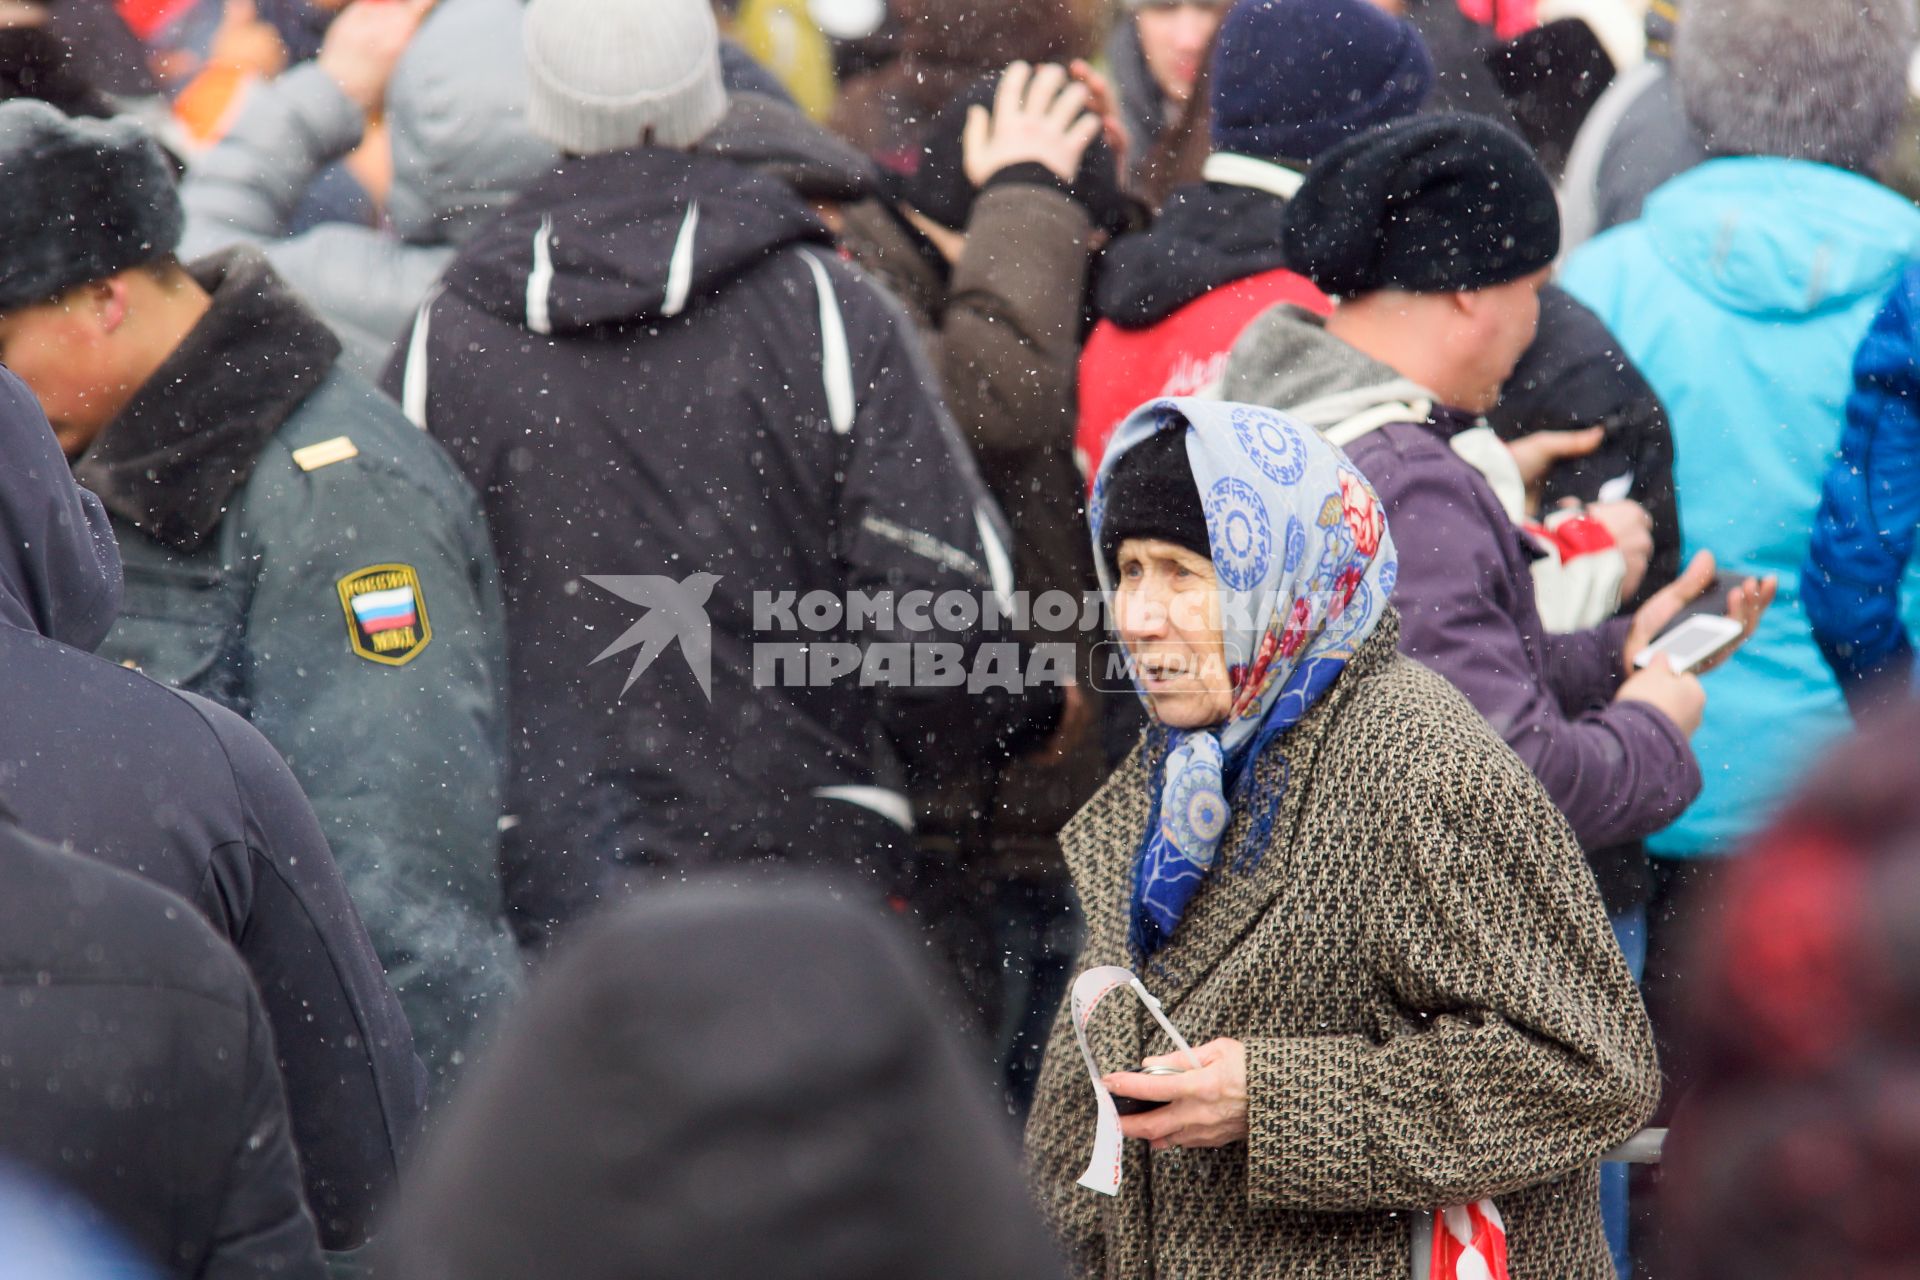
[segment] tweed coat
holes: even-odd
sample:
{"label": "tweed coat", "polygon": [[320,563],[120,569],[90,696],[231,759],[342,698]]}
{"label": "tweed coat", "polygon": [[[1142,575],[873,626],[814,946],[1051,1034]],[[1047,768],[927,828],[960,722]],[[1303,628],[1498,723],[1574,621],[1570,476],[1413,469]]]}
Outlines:
{"label": "tweed coat", "polygon": [[[1264,751],[1208,878],[1169,943],[1137,972],[1192,1043],[1233,1036],[1247,1045],[1250,1140],[1219,1149],[1151,1152],[1143,1141],[1125,1143],[1123,1189],[1112,1199],[1075,1185],[1090,1155],[1096,1106],[1065,1007],[1054,1026],[1025,1138],[1035,1189],[1081,1277],[1406,1279],[1410,1273],[1410,1211],[1494,1197],[1507,1224],[1513,1280],[1600,1280],[1613,1274],[1599,1222],[1597,1155],[1632,1134],[1654,1110],[1659,1079],[1650,1027],[1573,834],[1533,776],[1460,694],[1436,674],[1397,654],[1398,615],[1390,611],[1306,718]],[[1148,764],[1138,749],[1062,835],[1089,927],[1082,965],[1139,965],[1127,942],[1131,872],[1150,806]],[[1118,996],[1098,1007],[1088,1037],[1102,1071],[1120,1070],[1173,1048],[1137,1003]]]}

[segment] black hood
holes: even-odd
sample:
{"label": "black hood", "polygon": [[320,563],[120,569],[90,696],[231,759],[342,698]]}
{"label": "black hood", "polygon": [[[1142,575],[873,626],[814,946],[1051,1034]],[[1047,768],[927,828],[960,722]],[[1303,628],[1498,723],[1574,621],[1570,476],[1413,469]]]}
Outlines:
{"label": "black hood", "polygon": [[1176,189],[1151,230],[1115,241],[1100,258],[1094,299],[1099,316],[1127,329],[1148,328],[1210,291],[1238,280],[1287,266],[1280,242],[1287,201],[1265,191],[1218,183],[1200,183]]}
{"label": "black hood", "polygon": [[1010,1130],[930,1002],[931,978],[880,917],[812,888],[705,886],[652,896],[589,925],[541,976],[442,1120],[384,1238],[380,1280],[662,1280],[749,1276],[764,1280],[1034,1280],[1063,1273],[1019,1174]]}
{"label": "black hood", "polygon": [[689,302],[717,289],[787,244],[832,242],[824,225],[782,182],[728,161],[656,147],[566,159],[465,247],[447,274],[447,287],[486,311],[540,333],[562,334],[613,325],[673,317]]}
{"label": "black hood", "polygon": [[78,486],[40,407],[24,384],[9,371],[0,370],[0,623],[39,634],[90,652],[103,640],[116,618],[122,584],[120,557],[106,512],[97,497]]}
{"label": "black hood", "polygon": [[850,203],[876,195],[882,178],[875,163],[789,103],[756,92],[730,92],[726,116],[698,143],[698,151],[776,178],[805,199]]}

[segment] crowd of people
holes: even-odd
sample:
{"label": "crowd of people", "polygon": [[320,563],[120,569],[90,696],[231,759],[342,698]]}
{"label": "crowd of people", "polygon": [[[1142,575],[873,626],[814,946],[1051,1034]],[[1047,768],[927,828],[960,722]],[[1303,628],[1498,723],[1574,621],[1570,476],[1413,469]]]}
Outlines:
{"label": "crowd of people", "polygon": [[[470,1280],[647,1276],[1713,1278],[1915,1274],[1920,778],[1907,578],[1920,516],[1920,17],[1912,0],[5,0],[0,13],[0,549],[0,1276]],[[1083,998],[1100,974],[1146,1000]]]}

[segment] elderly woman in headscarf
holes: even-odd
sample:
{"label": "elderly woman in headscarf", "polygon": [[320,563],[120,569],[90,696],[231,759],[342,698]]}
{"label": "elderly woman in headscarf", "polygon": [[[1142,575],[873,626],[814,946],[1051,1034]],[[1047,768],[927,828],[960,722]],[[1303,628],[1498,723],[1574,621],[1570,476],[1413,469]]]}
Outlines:
{"label": "elderly woman in headscarf", "polygon": [[1027,1132],[1028,1159],[1038,1192],[1080,1275],[1404,1280],[1433,1235],[1418,1213],[1493,1201],[1515,1280],[1594,1280],[1613,1275],[1598,1213],[1598,1156],[1636,1131],[1655,1105],[1659,1081],[1649,1024],[1568,825],[1529,771],[1457,691],[1397,651],[1396,556],[1377,496],[1337,448],[1280,414],[1243,405],[1168,399],[1141,407],[1122,428],[1100,471],[1090,513],[1101,578],[1130,670],[1152,720],[1141,744],[1062,836],[1089,930],[1082,964],[1130,968],[1197,1047],[1197,1068],[1132,1001],[1102,1001],[1085,1028],[1089,1048],[1112,1094],[1166,1105],[1121,1118],[1120,1192],[1112,1198],[1077,1184],[1094,1142],[1097,1102],[1068,1007],[1056,1022]]}

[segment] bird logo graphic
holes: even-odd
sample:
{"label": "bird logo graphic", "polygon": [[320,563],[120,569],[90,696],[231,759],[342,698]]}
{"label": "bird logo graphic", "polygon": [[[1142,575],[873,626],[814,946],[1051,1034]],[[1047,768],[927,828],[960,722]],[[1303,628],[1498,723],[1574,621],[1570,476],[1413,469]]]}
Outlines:
{"label": "bird logo graphic", "polygon": [[583,576],[587,582],[649,612],[592,660],[589,666],[639,645],[639,652],[621,692],[622,697],[674,639],[678,639],[689,667],[705,696],[711,701],[712,627],[705,607],[720,576],[698,571],[679,581],[660,575]]}

